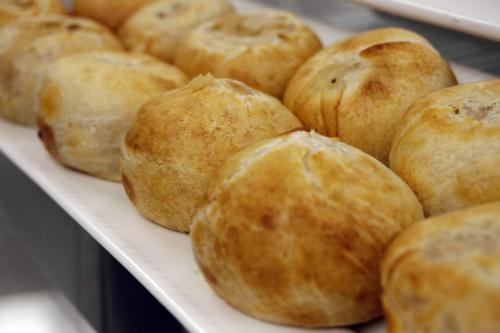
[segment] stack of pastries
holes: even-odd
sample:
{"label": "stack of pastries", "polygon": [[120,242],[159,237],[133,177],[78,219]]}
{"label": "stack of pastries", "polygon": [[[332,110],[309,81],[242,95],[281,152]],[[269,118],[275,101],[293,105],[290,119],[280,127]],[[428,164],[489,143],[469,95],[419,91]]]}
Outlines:
{"label": "stack of pastries", "polygon": [[391,333],[500,333],[500,102],[500,79],[459,85],[449,65],[424,37],[400,28],[386,28],[364,32],[342,39],[323,49],[318,36],[295,14],[274,10],[238,14],[227,0],[74,0],[74,16],[67,15],[58,0],[16,1],[0,1],[0,115],[10,121],[38,128],[39,137],[50,154],[64,166],[105,180],[120,181],[133,204],[144,217],[169,229],[190,234],[195,259],[209,286],[233,307],[261,320],[302,327],[332,327],[363,323],[386,313]]}

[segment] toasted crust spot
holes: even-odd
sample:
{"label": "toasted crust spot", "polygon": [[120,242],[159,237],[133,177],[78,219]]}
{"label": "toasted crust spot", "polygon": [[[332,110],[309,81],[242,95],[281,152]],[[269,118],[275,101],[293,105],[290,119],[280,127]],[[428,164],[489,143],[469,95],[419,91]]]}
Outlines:
{"label": "toasted crust spot", "polygon": [[52,129],[46,124],[41,120],[39,118],[38,123],[38,129],[39,127],[38,135],[48,152],[53,156],[57,158],[57,150],[55,146],[54,137]]}

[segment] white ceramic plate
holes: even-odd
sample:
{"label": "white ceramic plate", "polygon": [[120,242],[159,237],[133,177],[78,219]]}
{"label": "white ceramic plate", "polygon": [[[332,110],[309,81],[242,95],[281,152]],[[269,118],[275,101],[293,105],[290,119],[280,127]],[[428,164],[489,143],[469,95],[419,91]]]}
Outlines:
{"label": "white ceramic plate", "polygon": [[392,14],[414,19],[433,24],[487,38],[500,42],[500,0],[352,0],[355,2],[363,4]]}
{"label": "white ceramic plate", "polygon": [[[192,333],[317,333],[318,330],[299,329],[269,324],[244,315],[233,309],[215,295],[204,281],[195,264],[187,235],[169,231],[145,220],[136,211],[129,201],[120,184],[107,182],[65,169],[56,163],[46,152],[37,138],[35,129],[18,126],[0,119],[0,150],[44,190],[125,267]],[[329,329],[320,331],[327,333],[385,333],[384,323],[380,321],[354,329]],[[308,20],[326,44],[345,35],[345,31],[336,30],[323,24]],[[470,81],[491,78],[483,73],[456,65],[455,69],[461,81]],[[234,3],[239,10],[259,9],[263,7],[246,0],[235,0]]]}

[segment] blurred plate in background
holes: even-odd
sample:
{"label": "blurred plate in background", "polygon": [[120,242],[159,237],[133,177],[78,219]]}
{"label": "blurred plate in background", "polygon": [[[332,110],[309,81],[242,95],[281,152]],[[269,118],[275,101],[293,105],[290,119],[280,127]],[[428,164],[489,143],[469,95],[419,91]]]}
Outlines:
{"label": "blurred plate in background", "polygon": [[500,41],[500,0],[442,0],[438,1],[434,0],[353,0],[353,1],[388,13],[413,19],[429,23],[464,32],[478,36],[488,38],[496,41]]}

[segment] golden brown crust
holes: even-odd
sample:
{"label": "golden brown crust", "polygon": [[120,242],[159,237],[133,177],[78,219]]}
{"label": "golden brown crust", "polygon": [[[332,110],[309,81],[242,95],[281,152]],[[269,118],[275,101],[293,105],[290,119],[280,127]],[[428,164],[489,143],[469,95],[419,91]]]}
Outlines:
{"label": "golden brown crust", "polygon": [[134,193],[134,202],[141,213],[149,219],[174,230],[189,232],[192,216],[204,196],[209,183],[216,171],[228,156],[245,146],[256,141],[273,137],[281,133],[301,126],[300,122],[276,99],[252,89],[237,81],[221,79],[215,79],[211,76],[203,76],[195,79],[185,86],[151,100],[142,108],[127,135],[122,154],[122,172],[128,181],[128,193]]}
{"label": "golden brown crust", "polygon": [[200,74],[211,73],[217,77],[226,77],[242,81],[254,88],[281,98],[289,80],[298,68],[309,58],[321,48],[321,44],[317,36],[299,18],[288,12],[267,10],[259,12],[227,15],[205,23],[193,30],[181,44],[175,58],[175,63],[189,75],[194,76]]}
{"label": "golden brown crust", "polygon": [[288,85],[284,100],[285,105],[296,114],[307,127],[316,130],[322,134],[335,137],[366,152],[387,164],[390,147],[396,126],[400,118],[414,100],[434,90],[456,84],[456,80],[448,65],[424,38],[409,31],[393,28],[385,28],[357,34],[334,44],[314,56],[299,69]]}
{"label": "golden brown crust", "polygon": [[172,61],[180,40],[196,26],[201,23],[220,15],[229,13],[233,11],[232,7],[227,0],[160,0],[145,6],[128,19],[122,26],[119,31],[119,35],[126,48],[132,51],[147,53],[166,61]]}
{"label": "golden brown crust", "polygon": [[73,0],[73,8],[76,15],[90,18],[100,22],[113,29],[118,28],[120,24],[132,14],[146,4],[154,0]]}
{"label": "golden brown crust", "polygon": [[0,3],[0,28],[11,22],[21,18],[29,16],[52,15],[64,14],[65,12],[63,5],[59,0],[2,0]]}
{"label": "golden brown crust", "polygon": [[188,82],[187,77],[177,68],[145,55],[116,52],[93,52],[64,57],[48,67],[39,95],[39,117],[40,131],[48,149],[57,160],[64,165],[97,177],[117,181],[121,180],[119,165],[120,149],[126,133],[140,107],[151,98],[166,91],[182,86]]}
{"label": "golden brown crust", "polygon": [[122,50],[120,43],[106,28],[92,21],[85,19],[61,16],[44,16],[19,20],[0,30],[0,71],[2,75],[0,79],[0,115],[10,120],[23,124],[35,126],[37,109],[36,105],[38,85],[47,66],[59,58],[70,54],[81,53],[97,50]]}
{"label": "golden brown crust", "polygon": [[389,323],[389,333],[449,333],[464,332],[487,333],[500,331],[500,264],[498,260],[500,253],[500,202],[489,204],[457,211],[426,220],[411,227],[400,235],[389,248],[382,263],[383,304]]}
{"label": "golden brown crust", "polygon": [[209,284],[219,295],[236,308],[255,317],[282,324],[312,327],[338,326],[363,322],[378,316],[380,312],[379,298],[380,292],[378,265],[386,246],[400,230],[423,217],[421,206],[408,186],[387,168],[373,158],[352,147],[314,133],[297,132],[256,144],[231,157],[224,165],[212,184],[202,207],[195,216],[191,233],[192,244],[197,261]]}
{"label": "golden brown crust", "polygon": [[435,92],[417,101],[404,116],[395,135],[390,159],[391,168],[410,185],[422,202],[427,215],[434,215],[469,206],[500,200],[500,79],[457,86]]}

